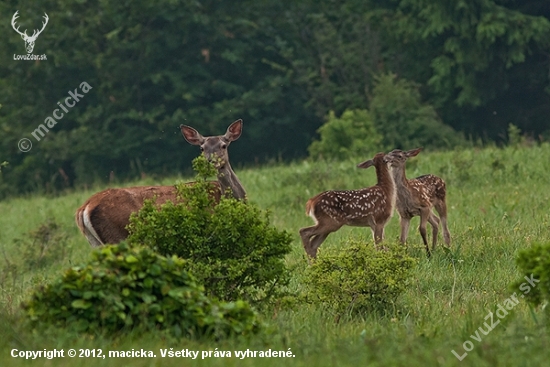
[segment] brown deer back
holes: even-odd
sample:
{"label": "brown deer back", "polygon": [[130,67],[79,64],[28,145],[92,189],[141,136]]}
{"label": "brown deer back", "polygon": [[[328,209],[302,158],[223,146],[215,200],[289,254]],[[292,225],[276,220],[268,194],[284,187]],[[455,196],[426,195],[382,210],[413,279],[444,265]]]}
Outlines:
{"label": "brown deer back", "polygon": [[[75,215],[75,219],[80,230],[84,233],[88,232],[83,221],[88,220],[93,226],[93,228],[102,243],[118,243],[128,237],[128,231],[126,228],[130,221],[130,217],[132,213],[137,213],[143,206],[145,200],[155,199],[156,205],[161,205],[168,201],[177,202],[176,191],[175,186],[152,186],[146,187],[113,188],[102,191],[89,198],[77,211]],[[221,190],[218,182],[212,181],[211,183],[213,187],[212,194],[216,203],[218,203],[221,197]]]}

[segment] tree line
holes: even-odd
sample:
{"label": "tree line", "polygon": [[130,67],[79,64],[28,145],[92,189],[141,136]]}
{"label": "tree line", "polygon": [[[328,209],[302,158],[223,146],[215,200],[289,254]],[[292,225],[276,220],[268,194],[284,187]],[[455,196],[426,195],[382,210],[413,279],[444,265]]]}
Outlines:
{"label": "tree line", "polygon": [[[418,142],[429,148],[452,148],[466,141],[498,142],[504,140],[510,123],[537,140],[550,138],[550,3],[543,0],[299,0],[288,3],[272,0],[215,1],[161,0],[155,2],[98,0],[87,1],[47,0],[38,2],[7,0],[0,4],[4,41],[0,45],[0,160],[9,162],[0,175],[0,197],[35,191],[51,192],[67,187],[88,185],[99,180],[124,179],[189,171],[191,159],[199,153],[183,141],[178,128],[180,124],[193,125],[211,136],[223,133],[227,124],[241,117],[244,121],[243,138],[231,147],[231,161],[243,164],[304,157],[313,141],[319,138],[323,123],[351,116],[369,116],[364,132],[374,129],[380,145],[408,149]],[[27,54],[22,39],[12,28],[9,20],[18,9],[20,31],[39,28],[46,12],[50,21],[37,39],[33,53],[47,56],[47,60],[17,61],[14,55]],[[93,88],[37,141],[32,134],[69,95],[84,82]],[[30,140],[33,148],[25,154],[17,145],[24,137]]]}

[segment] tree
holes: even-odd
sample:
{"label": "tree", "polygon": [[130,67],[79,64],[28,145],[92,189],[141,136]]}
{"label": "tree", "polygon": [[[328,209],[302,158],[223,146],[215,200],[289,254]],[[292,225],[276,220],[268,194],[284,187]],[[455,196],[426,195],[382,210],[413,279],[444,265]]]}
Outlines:
{"label": "tree", "polygon": [[326,123],[319,128],[320,139],[313,142],[308,149],[311,156],[315,158],[322,157],[329,159],[334,159],[341,160],[351,156],[356,157],[361,157],[372,156],[381,149],[381,142],[383,138],[376,130],[371,114],[366,110],[346,110],[338,119],[334,112],[330,111]]}
{"label": "tree", "polygon": [[550,7],[536,0],[521,1],[507,0],[496,1],[492,0],[460,1],[451,2],[443,0],[401,0],[398,5],[378,18],[391,17],[392,21],[384,23],[389,37],[397,47],[393,49],[394,60],[399,60],[393,69],[407,78],[427,85],[427,95],[436,108],[442,112],[443,119],[454,126],[467,132],[496,138],[498,133],[504,132],[509,122],[514,121],[520,128],[539,133],[549,128],[546,117],[550,111],[550,81],[548,76],[549,60],[545,55],[550,47]]}
{"label": "tree", "polygon": [[442,122],[433,106],[423,102],[417,86],[413,83],[404,79],[399,79],[393,74],[383,74],[378,77],[373,92],[373,97],[369,105],[376,129],[382,134],[384,149],[391,150],[396,148],[405,149],[411,149],[416,147],[439,148],[450,148],[464,144],[462,136]]}
{"label": "tree", "polygon": [[[261,11],[260,4],[250,1],[235,4],[213,1],[196,2],[163,0],[154,4],[146,1],[123,2],[101,1],[101,13],[96,8],[63,0],[51,1],[26,9],[25,14],[35,14],[35,19],[21,17],[23,27],[32,28],[46,9],[51,20],[34,51],[48,54],[48,60],[34,63],[0,60],[0,95],[6,106],[0,113],[1,149],[14,168],[3,182],[2,194],[30,191],[40,188],[52,190],[75,184],[86,184],[113,176],[120,178],[139,177],[143,174],[163,174],[180,171],[189,164],[196,151],[184,144],[176,128],[183,123],[200,125],[205,133],[217,133],[237,117],[244,119],[247,145],[234,146],[232,154],[236,162],[251,159],[261,160],[281,154],[289,158],[305,152],[309,136],[303,132],[312,129],[308,122],[314,116],[303,109],[304,98],[299,90],[291,88],[285,71],[278,67],[283,60],[277,53],[268,34],[270,15]],[[72,90],[83,81],[89,83],[94,89],[39,141],[35,141],[31,152],[23,154],[16,147],[21,137],[28,137]],[[14,36],[0,47],[5,54],[21,53],[21,39],[3,22],[5,34]],[[9,14],[14,4],[2,3],[0,8]]]}

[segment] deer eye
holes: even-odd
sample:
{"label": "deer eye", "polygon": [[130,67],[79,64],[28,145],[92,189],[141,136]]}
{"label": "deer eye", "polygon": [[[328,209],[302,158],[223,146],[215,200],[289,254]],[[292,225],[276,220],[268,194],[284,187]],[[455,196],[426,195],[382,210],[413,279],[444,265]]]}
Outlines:
{"label": "deer eye", "polygon": [[204,152],[204,147],[201,146],[200,148],[201,152]]}
{"label": "deer eye", "polygon": [[226,144],[222,144],[221,148],[222,146],[222,149],[226,149],[227,147],[227,145]]}

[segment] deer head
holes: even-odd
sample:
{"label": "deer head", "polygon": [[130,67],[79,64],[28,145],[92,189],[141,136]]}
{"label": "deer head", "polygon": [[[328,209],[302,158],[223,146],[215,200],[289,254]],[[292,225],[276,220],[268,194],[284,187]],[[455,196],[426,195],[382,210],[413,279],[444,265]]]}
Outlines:
{"label": "deer head", "polygon": [[387,159],[393,167],[404,167],[406,160],[417,155],[421,152],[422,148],[417,148],[407,151],[403,151],[399,149],[396,149],[390,152]]}
{"label": "deer head", "polygon": [[243,124],[242,118],[233,122],[227,129],[225,135],[215,136],[203,137],[198,131],[191,127],[183,125],[179,126],[183,135],[187,142],[193,145],[199,146],[204,156],[209,162],[213,163],[218,172],[218,180],[222,189],[222,192],[227,193],[230,189],[232,196],[238,199],[245,199],[246,193],[241,183],[233,171],[229,162],[228,150],[227,149],[231,142],[235,141],[241,136]]}
{"label": "deer head", "polygon": [[240,119],[232,123],[228,128],[225,134],[220,136],[203,137],[198,131],[191,127],[183,125],[179,126],[183,135],[187,142],[193,145],[199,146],[203,154],[207,160],[213,163],[218,170],[223,170],[229,163],[229,159],[227,149],[230,143],[238,139],[242,132],[243,121]]}
{"label": "deer head", "polygon": [[24,33],[19,31],[19,25],[16,29],[16,20],[19,16],[17,10],[12,18],[11,24],[13,29],[19,34],[20,34],[25,43],[25,47],[28,54],[32,53],[37,38],[47,25],[49,19],[46,13],[45,13],[43,25],[41,30],[34,30],[32,36],[28,36],[25,29]]}

